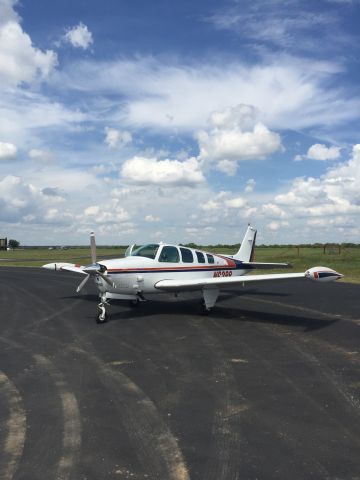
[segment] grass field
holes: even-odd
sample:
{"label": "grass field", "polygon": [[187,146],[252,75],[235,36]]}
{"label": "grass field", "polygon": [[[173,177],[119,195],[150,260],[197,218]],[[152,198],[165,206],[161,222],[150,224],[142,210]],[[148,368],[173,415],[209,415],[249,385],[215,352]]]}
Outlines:
{"label": "grass field", "polygon": [[[345,278],[341,281],[356,283],[360,283],[360,247],[342,248],[340,254],[337,248],[331,249],[324,254],[323,247],[283,247],[257,247],[255,251],[255,261],[262,262],[290,262],[293,266],[293,271],[304,271],[309,267],[321,265],[330,267],[344,274]],[[53,262],[61,262],[78,263],[84,265],[91,263],[89,247],[77,247],[79,248],[60,249],[48,250],[50,249],[33,248],[20,249],[9,251],[0,251],[0,266],[34,266],[39,267],[46,263]],[[97,247],[97,255],[99,259],[122,257],[124,253],[124,248]],[[225,248],[202,247],[203,249],[216,253],[233,254],[235,251]],[[267,269],[265,273],[271,273]]]}

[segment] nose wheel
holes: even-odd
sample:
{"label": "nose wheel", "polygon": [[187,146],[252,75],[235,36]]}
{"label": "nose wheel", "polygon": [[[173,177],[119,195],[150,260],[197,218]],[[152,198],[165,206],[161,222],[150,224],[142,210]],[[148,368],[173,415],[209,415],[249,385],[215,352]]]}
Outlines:
{"label": "nose wheel", "polygon": [[98,305],[98,311],[96,317],[96,322],[97,324],[101,324],[107,322],[108,318],[109,317],[107,312],[106,311],[106,305],[108,305],[108,303],[106,301],[106,296],[105,298],[101,297],[101,301]]}
{"label": "nose wheel", "polygon": [[108,315],[104,306],[100,306],[99,304],[98,308],[98,312],[96,316],[96,323],[101,324],[101,323],[105,323],[108,319]]}

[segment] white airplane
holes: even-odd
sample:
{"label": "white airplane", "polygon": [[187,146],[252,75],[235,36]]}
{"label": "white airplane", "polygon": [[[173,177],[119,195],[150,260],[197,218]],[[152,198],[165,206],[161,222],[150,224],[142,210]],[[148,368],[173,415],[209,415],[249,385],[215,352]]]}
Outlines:
{"label": "white airplane", "polygon": [[109,300],[130,300],[131,304],[135,305],[145,300],[147,294],[171,292],[176,294],[183,291],[201,291],[203,296],[203,304],[204,312],[208,312],[216,303],[220,289],[233,284],[245,284],[249,282],[270,281],[285,279],[293,279],[305,277],[317,281],[324,282],[337,280],[343,275],[329,268],[320,266],[311,268],[305,272],[295,273],[255,275],[243,277],[248,273],[257,268],[263,268],[290,267],[288,263],[260,263],[252,262],[256,235],[256,230],[249,225],[238,252],[234,255],[226,255],[214,254],[187,247],[162,243],[147,244],[135,249],[133,244],[128,248],[124,258],[96,261],[96,248],[94,232],[90,236],[90,242],[92,265],[84,266],[68,263],[52,263],[42,266],[47,269],[73,272],[86,276],[76,289],[79,293],[92,276],[99,291],[100,301],[96,318],[97,323],[107,322],[108,316],[106,309]]}

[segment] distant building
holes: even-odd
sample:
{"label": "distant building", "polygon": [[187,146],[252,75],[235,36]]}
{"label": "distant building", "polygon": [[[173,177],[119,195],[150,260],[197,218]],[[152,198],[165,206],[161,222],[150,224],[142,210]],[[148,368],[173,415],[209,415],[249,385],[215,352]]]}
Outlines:
{"label": "distant building", "polygon": [[8,242],[7,243],[7,238],[0,238],[0,250],[7,250]]}

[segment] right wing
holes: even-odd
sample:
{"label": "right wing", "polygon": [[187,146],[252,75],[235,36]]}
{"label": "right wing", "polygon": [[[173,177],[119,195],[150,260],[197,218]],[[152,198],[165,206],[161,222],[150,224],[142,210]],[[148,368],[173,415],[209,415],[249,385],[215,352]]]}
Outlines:
{"label": "right wing", "polygon": [[234,284],[241,284],[265,281],[272,281],[288,279],[307,278],[318,281],[332,281],[341,278],[343,275],[333,270],[326,267],[313,267],[305,272],[280,274],[270,274],[246,276],[220,277],[185,279],[173,280],[175,279],[161,280],[155,284],[155,288],[166,291],[179,291],[200,290],[204,288],[218,287],[219,288],[228,286]]}

